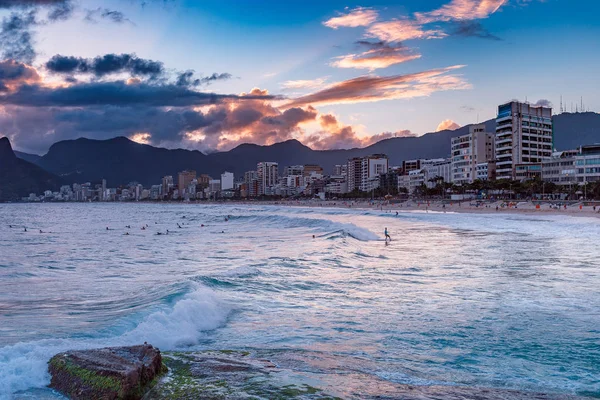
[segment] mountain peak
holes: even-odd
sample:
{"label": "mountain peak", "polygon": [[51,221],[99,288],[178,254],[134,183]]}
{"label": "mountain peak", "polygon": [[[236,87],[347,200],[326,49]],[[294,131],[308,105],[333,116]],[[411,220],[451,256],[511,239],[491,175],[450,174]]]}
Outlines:
{"label": "mountain peak", "polygon": [[1,138],[0,139],[0,161],[4,162],[5,161],[9,160],[13,160],[17,158],[12,148],[10,141],[7,137],[3,137]]}

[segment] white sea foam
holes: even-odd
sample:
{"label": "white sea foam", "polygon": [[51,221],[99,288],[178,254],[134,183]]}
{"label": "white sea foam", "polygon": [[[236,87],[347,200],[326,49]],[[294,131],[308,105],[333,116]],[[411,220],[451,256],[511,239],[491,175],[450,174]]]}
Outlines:
{"label": "white sea foam", "polygon": [[203,332],[215,329],[224,324],[229,313],[229,307],[213,291],[198,285],[174,304],[171,308],[154,312],[148,316],[132,330],[118,336],[87,339],[49,339],[17,344],[0,348],[0,399],[11,399],[14,392],[47,385],[50,379],[47,369],[47,362],[54,355],[68,350],[98,348],[98,347],[132,345],[147,342],[164,350],[170,350],[197,344]]}

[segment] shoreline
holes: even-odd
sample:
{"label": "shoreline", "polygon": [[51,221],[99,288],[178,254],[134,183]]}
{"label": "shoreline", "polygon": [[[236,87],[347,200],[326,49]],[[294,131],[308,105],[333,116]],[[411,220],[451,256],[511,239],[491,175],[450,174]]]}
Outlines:
{"label": "shoreline", "polygon": [[[406,200],[398,202],[385,200],[327,200],[306,199],[302,200],[234,200],[212,201],[155,201],[149,202],[145,201],[133,202],[45,202],[31,203],[27,202],[1,203],[0,204],[17,204],[21,205],[28,204],[124,204],[195,205],[207,205],[216,206],[220,205],[267,206],[282,206],[293,207],[353,209],[396,212],[425,212],[473,214],[506,214],[539,215],[562,215],[576,217],[587,217],[600,218],[600,202],[595,206],[586,205],[582,202],[575,202],[564,207],[564,202],[553,203],[546,201],[513,201],[509,202],[502,200],[492,202],[470,201],[430,200]],[[535,207],[539,204],[539,208]]]}

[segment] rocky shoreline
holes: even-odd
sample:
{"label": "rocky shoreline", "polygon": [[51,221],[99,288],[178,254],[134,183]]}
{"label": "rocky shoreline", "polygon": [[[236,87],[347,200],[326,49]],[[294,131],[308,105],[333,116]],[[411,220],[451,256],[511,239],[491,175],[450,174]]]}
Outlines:
{"label": "rocky shoreline", "polygon": [[260,350],[242,351],[223,350],[219,351],[163,352],[147,344],[138,346],[67,352],[56,355],[49,361],[49,370],[52,376],[51,387],[72,399],[141,399],[148,400],[171,399],[177,400],[200,399],[316,399],[326,400],[343,399],[463,400],[573,400],[585,397],[556,394],[547,394],[501,389],[453,386],[422,386],[397,384],[343,365],[331,355],[293,351]]}

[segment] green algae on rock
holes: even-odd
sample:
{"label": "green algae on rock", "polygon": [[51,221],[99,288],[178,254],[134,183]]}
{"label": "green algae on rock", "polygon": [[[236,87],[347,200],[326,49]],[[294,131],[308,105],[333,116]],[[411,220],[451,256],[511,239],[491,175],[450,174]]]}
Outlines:
{"label": "green algae on rock", "polygon": [[123,399],[132,400],[141,399],[148,390],[158,382],[158,377],[166,371],[166,367],[163,363],[159,349],[147,344],[135,346],[73,351],[58,354],[51,358],[48,364],[48,368],[51,375],[50,387],[73,399],[112,400]]}

